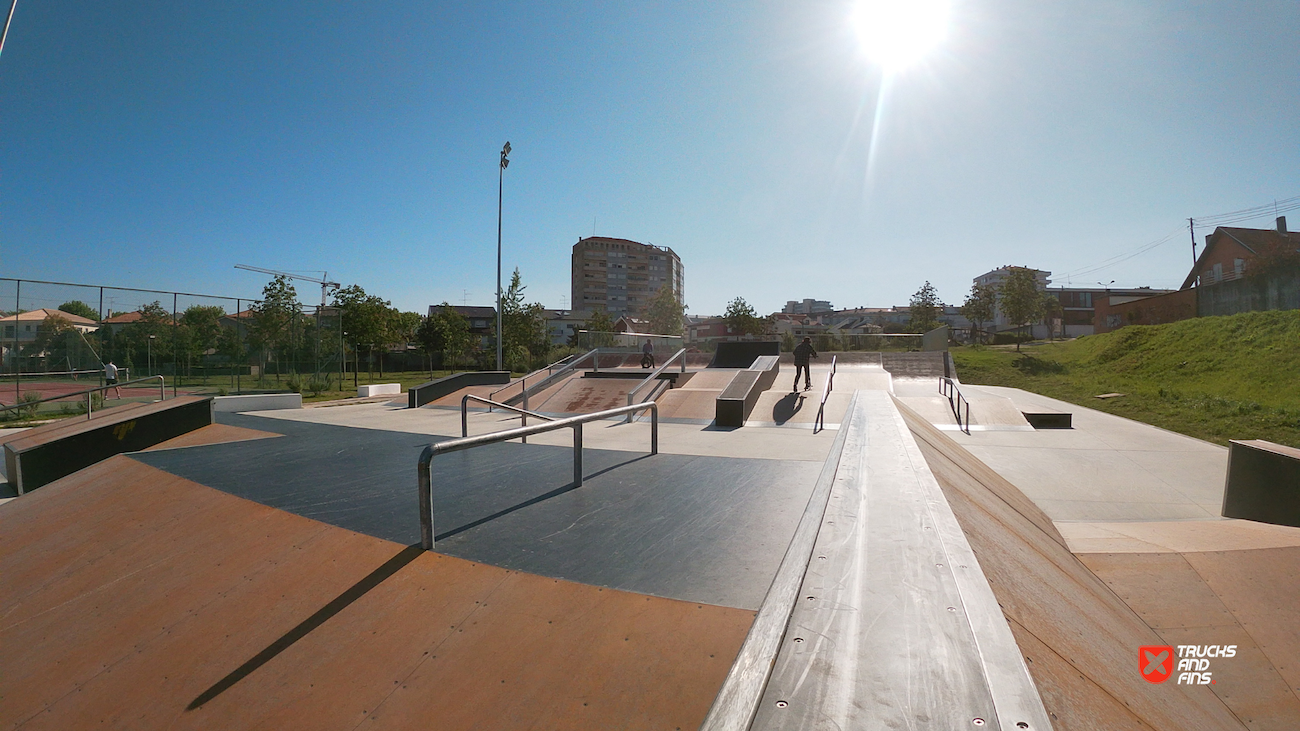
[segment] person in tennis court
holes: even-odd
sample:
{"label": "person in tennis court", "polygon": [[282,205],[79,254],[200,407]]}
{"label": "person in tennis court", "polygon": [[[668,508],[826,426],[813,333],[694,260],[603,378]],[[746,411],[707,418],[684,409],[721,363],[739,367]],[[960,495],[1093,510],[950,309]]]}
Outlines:
{"label": "person in tennis court", "polygon": [[122,399],[120,388],[117,386],[118,382],[118,369],[111,360],[104,365],[105,386],[113,386],[117,399]]}

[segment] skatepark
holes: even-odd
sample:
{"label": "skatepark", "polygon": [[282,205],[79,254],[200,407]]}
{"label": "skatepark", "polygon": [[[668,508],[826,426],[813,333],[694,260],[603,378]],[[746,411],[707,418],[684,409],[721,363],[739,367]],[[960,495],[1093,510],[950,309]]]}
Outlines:
{"label": "skatepark", "polygon": [[[774,352],[741,348],[712,356],[682,353],[651,371],[618,354],[589,354],[557,369],[489,384],[432,383],[423,391],[355,404],[233,412],[218,410],[174,436],[144,418],[207,399],[184,397],[67,424],[4,432],[10,483],[86,434],[157,433],[153,444],[124,448],[0,503],[0,725],[11,728],[544,728],[1287,729],[1300,724],[1300,527],[1222,517],[1228,449],[1020,390],[962,383],[944,353],[856,354],[851,362],[823,356],[812,367],[812,389],[790,390],[793,368]],[[1136,662],[1140,647],[1235,644],[1236,656],[1213,661],[1213,684],[1149,683]]]}

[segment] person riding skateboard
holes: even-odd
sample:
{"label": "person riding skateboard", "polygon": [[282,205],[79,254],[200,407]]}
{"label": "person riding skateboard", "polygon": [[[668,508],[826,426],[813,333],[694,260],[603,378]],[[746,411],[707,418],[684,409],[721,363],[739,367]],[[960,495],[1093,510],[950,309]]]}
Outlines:
{"label": "person riding skateboard", "polygon": [[804,376],[805,385],[804,390],[810,390],[811,384],[809,358],[817,358],[818,354],[812,346],[810,337],[804,337],[802,342],[794,349],[793,354],[795,369],[793,392],[797,392],[800,372],[801,368]]}

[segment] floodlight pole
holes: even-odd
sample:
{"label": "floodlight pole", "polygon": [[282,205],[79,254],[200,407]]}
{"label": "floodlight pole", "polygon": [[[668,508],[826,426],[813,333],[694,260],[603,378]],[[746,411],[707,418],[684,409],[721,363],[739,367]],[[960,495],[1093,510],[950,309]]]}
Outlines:
{"label": "floodlight pole", "polygon": [[507,157],[511,150],[510,144],[507,140],[500,153],[499,174],[498,217],[498,241],[497,252],[496,289],[497,298],[496,307],[496,367],[498,371],[503,370],[503,342],[501,268],[502,252],[501,244],[502,238],[502,208],[503,174],[510,161]]}
{"label": "floodlight pole", "polygon": [[11,8],[6,19],[3,31],[3,34],[0,34],[0,51],[2,51],[16,7],[17,0],[13,0],[11,4]]}

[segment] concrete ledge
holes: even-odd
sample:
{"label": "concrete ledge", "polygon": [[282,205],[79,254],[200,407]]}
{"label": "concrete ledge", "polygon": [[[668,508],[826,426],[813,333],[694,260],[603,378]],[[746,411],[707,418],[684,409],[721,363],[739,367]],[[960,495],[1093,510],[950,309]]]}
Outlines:
{"label": "concrete ledge", "polygon": [[1273,524],[1300,527],[1300,450],[1262,440],[1230,440],[1226,483],[1221,514],[1225,517],[1244,519]]}
{"label": "concrete ledge", "polygon": [[256,394],[215,397],[212,409],[216,412],[240,412],[287,409],[302,409],[302,395],[297,393],[287,393],[285,394]]}
{"label": "concrete ledge", "polygon": [[396,395],[401,393],[401,387],[399,383],[387,383],[385,384],[376,384],[359,386],[357,390],[357,397],[361,398],[385,395]]}
{"label": "concrete ledge", "polygon": [[408,390],[408,408],[417,408],[450,394],[462,388],[470,386],[493,385],[503,385],[510,382],[510,373],[506,371],[481,371],[477,372],[461,372],[419,385]]}
{"label": "concrete ledge", "polygon": [[779,372],[779,355],[757,355],[746,370],[736,373],[730,383],[717,398],[715,404],[715,421],[718,426],[733,427],[740,427],[744,425],[762,393],[770,388]]}

